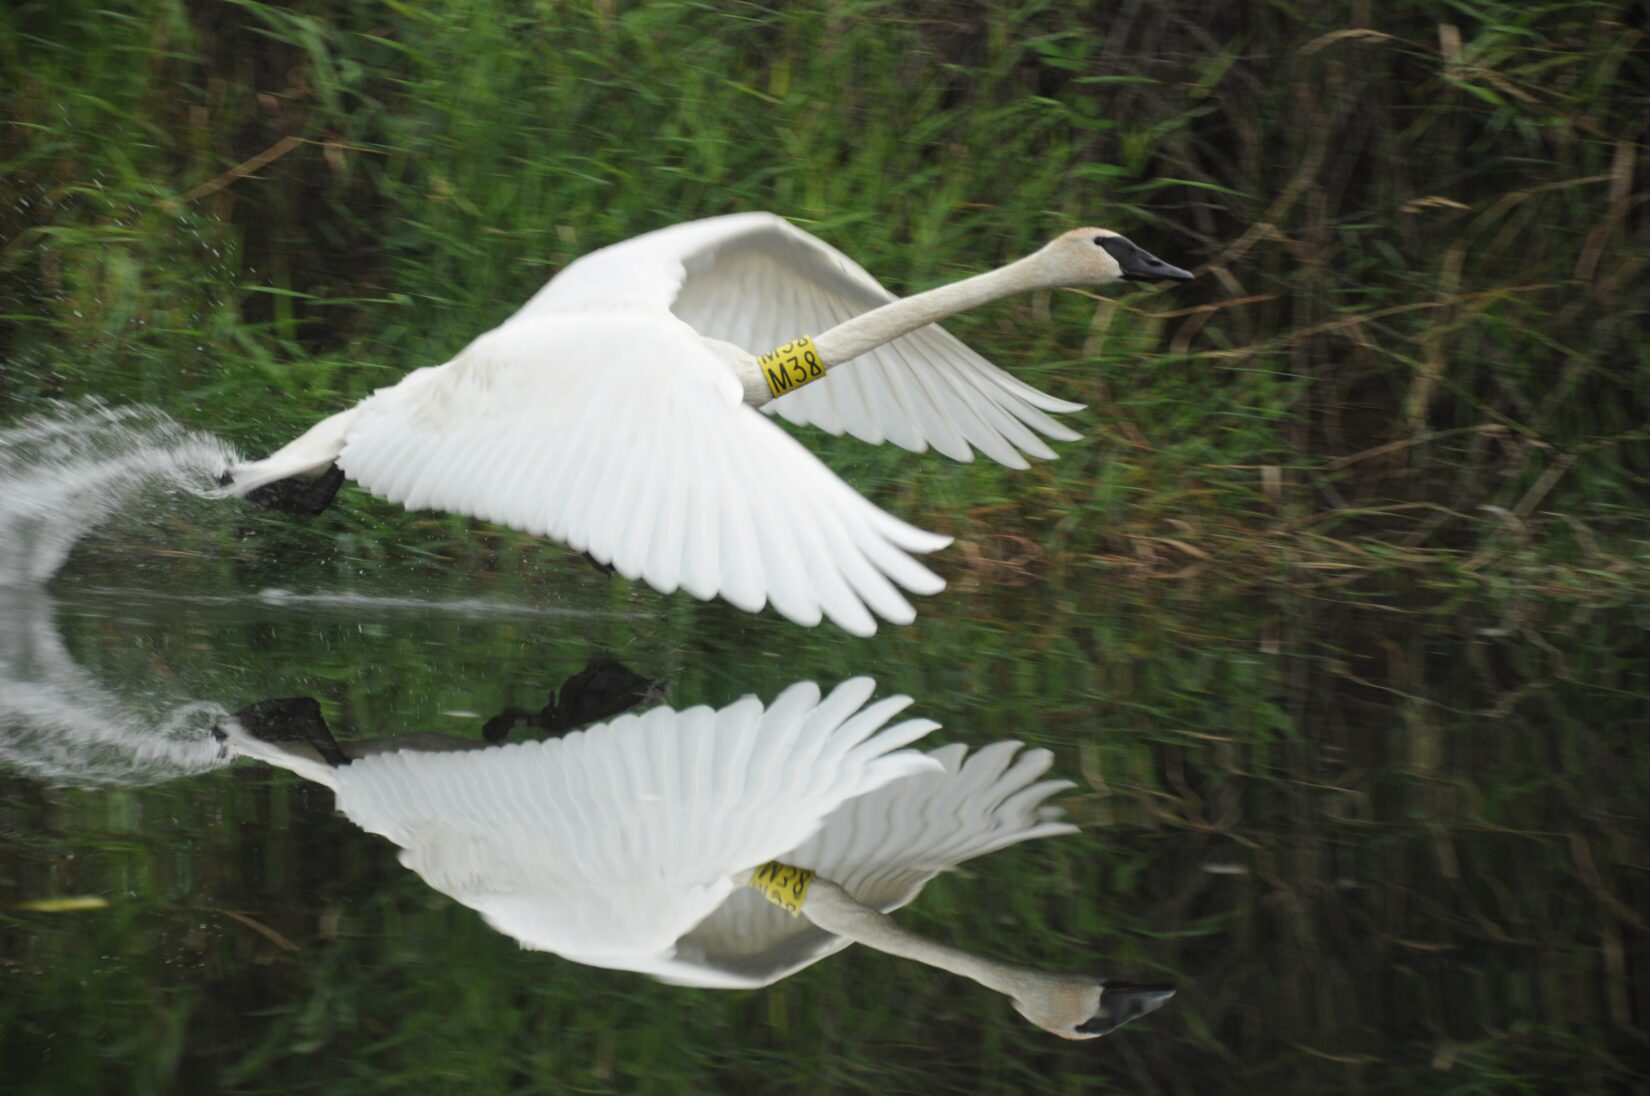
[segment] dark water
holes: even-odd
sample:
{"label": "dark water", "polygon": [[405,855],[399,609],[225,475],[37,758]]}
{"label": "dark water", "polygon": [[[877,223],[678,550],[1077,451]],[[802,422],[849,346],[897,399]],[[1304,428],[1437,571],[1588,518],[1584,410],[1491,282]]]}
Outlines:
{"label": "dark water", "polygon": [[[1173,582],[1144,588],[1075,564],[1040,575],[961,568],[914,625],[862,641],[633,590],[553,556],[536,580],[384,568],[345,584],[335,564],[286,574],[188,563],[124,575],[102,564],[73,567],[49,589],[0,596],[0,955],[0,1058],[10,1091],[1155,1091],[1623,1091],[1644,1085],[1650,1000],[1650,765],[1642,614],[1529,603],[1445,603],[1412,591],[1273,591],[1263,598]],[[1052,773],[1077,785],[1055,799],[1082,833],[1040,838],[976,859],[934,881],[896,918],[905,926],[1001,959],[1178,987],[1169,1005],[1097,1042],[1066,1043],[1030,1026],[999,995],[945,973],[855,946],[759,991],[688,990],[523,949],[398,863],[394,846],[338,815],[328,789],[248,760],[227,764],[208,729],[221,713],[266,697],[314,696],[343,742],[421,730],[477,740],[484,715],[529,706],[596,655],[664,681],[672,708],[774,697],[796,682],[869,675],[941,725],[925,745],[1016,740],[1053,751]],[[97,908],[42,910],[28,904],[71,897]]]}

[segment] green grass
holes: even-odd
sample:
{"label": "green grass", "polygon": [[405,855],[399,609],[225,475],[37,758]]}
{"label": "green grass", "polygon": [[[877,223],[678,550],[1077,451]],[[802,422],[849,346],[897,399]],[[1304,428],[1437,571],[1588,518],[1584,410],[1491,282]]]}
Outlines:
{"label": "green grass", "polygon": [[[1091,405],[1059,462],[1022,475],[809,435],[836,468],[900,513],[962,533],[1018,533],[1069,561],[1165,575],[1210,556],[1222,574],[1295,581],[1345,569],[1453,587],[1503,583],[1608,598],[1645,587],[1646,414],[1650,231],[1643,182],[1649,72],[1642,13],[1603,3],[1397,3],[1365,27],[1343,5],[1159,4],[1123,15],[1107,4],[1008,4],[974,8],[855,2],[779,12],[742,4],[531,6],[503,3],[100,4],[12,4],[0,18],[5,127],[0,136],[0,326],[7,348],[0,412],[22,413],[49,395],[152,402],[255,453],[415,366],[444,360],[578,254],[653,227],[728,210],[772,208],[842,246],[897,290],[918,289],[1004,261],[1071,224],[1099,221],[1204,274],[1194,287],[1096,300],[1080,292],[1011,301],[956,320],[955,331],[1023,377]],[[357,538],[406,541],[408,525],[371,506]]]}

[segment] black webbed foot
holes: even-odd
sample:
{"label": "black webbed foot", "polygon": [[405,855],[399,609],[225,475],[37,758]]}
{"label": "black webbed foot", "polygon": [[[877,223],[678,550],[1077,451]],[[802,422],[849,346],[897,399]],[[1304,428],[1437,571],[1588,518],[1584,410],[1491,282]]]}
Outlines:
{"label": "black webbed foot", "polygon": [[657,699],[663,696],[663,682],[637,674],[616,660],[603,658],[590,661],[584,669],[564,682],[558,694],[540,715],[541,725],[554,731],[565,731],[623,713],[651,699]]}
{"label": "black webbed foot", "polygon": [[649,701],[661,699],[664,694],[664,682],[634,673],[616,660],[601,658],[590,661],[584,669],[566,680],[558,693],[551,693],[544,708],[536,714],[514,706],[487,720],[482,729],[483,739],[491,745],[501,744],[518,728],[534,728],[558,735],[620,714]]}
{"label": "black webbed foot", "polygon": [[315,477],[296,476],[274,482],[254,489],[244,497],[258,506],[308,518],[320,514],[332,503],[345,478],[342,470],[335,464],[330,464],[326,471]]}
{"label": "black webbed foot", "polygon": [[482,728],[483,740],[490,745],[503,744],[517,727],[530,727],[538,725],[538,717],[524,709],[512,707],[486,721]]}
{"label": "black webbed foot", "polygon": [[323,718],[318,702],[310,697],[263,700],[233,713],[233,718],[253,737],[270,742],[301,742],[314,748],[328,765],[337,767],[348,764],[350,760],[342,751]]}
{"label": "black webbed foot", "polygon": [[610,577],[615,574],[615,568],[612,564],[606,563],[602,563],[587,551],[582,553],[587,562],[596,570],[605,576]]}

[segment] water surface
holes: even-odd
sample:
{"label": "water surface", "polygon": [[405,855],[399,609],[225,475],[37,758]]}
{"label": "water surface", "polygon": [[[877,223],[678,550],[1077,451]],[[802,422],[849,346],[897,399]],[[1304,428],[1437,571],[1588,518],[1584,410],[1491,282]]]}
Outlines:
{"label": "water surface", "polygon": [[[0,1050],[17,1091],[380,1091],[408,1086],[469,1091],[1218,1091],[1368,1089],[1612,1088],[1645,1062],[1647,784],[1642,623],[1626,610],[1582,613],[1526,603],[1425,612],[1412,594],[1238,596],[1175,582],[1145,589],[1077,566],[1033,578],[953,571],[953,591],[925,603],[917,625],[860,641],[609,583],[571,557],[535,581],[390,567],[341,584],[335,563],[228,577],[201,559],[125,575],[100,563],[0,599],[0,912],[7,979]],[[866,674],[940,724],[927,745],[1017,740],[1054,752],[1052,773],[1078,785],[1056,799],[1083,832],[1009,847],[935,880],[898,919],[937,938],[1031,965],[1175,984],[1180,992],[1164,1009],[1094,1043],[1065,1044],[1024,1023],[999,996],[942,973],[855,947],[755,992],[685,989],[524,950],[398,864],[394,847],[337,815],[328,790],[267,767],[225,761],[208,731],[217,715],[265,697],[313,695],[344,741],[424,730],[475,739],[487,714],[544,703],[544,693],[600,655],[662,680],[676,709]],[[100,907],[45,912],[25,905],[68,897]]]}

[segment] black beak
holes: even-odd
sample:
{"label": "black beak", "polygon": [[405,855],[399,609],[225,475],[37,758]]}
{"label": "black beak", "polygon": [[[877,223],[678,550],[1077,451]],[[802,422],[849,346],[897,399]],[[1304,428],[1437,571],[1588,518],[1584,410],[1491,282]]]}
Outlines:
{"label": "black beak", "polygon": [[1194,275],[1183,269],[1169,264],[1140,248],[1123,236],[1106,237],[1101,244],[1118,263],[1123,272],[1123,279],[1131,281],[1149,281],[1162,280],[1189,281],[1194,279]]}
{"label": "black beak", "polygon": [[1107,982],[1103,987],[1100,1008],[1096,1015],[1077,1027],[1077,1031],[1086,1035],[1101,1036],[1108,1034],[1125,1024],[1158,1009],[1175,994],[1174,986],[1139,986],[1126,983]]}

